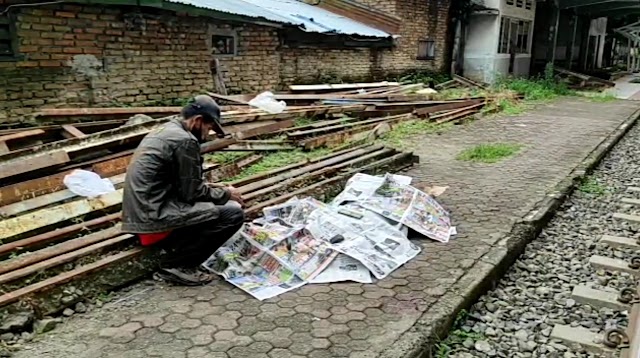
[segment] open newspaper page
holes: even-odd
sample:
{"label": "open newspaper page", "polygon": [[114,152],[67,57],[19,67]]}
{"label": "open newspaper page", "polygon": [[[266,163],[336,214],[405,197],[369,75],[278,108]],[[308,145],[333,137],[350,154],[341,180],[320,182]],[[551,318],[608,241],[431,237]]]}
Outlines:
{"label": "open newspaper page", "polygon": [[330,263],[338,254],[325,242],[315,238],[302,226],[296,226],[290,227],[282,225],[278,223],[268,223],[262,226],[252,224],[244,225],[247,229],[242,231],[242,235],[250,241],[262,248],[305,281],[314,277],[330,264]]}
{"label": "open newspaper page", "polygon": [[326,206],[327,205],[313,198],[309,197],[301,199],[295,197],[284,203],[268,207],[263,209],[264,219],[267,221],[277,220],[292,226],[300,225],[304,225],[310,213],[317,208]]}
{"label": "open newspaper page", "polygon": [[378,280],[383,278],[415,256],[420,252],[420,248],[410,242],[406,237],[397,234],[398,230],[383,221],[373,220],[355,212],[349,212],[348,208],[327,207],[318,209],[312,212],[308,221],[307,228],[313,236],[331,243],[335,249],[359,261],[373,273]]}
{"label": "open newspaper page", "polygon": [[246,239],[239,231],[213,254],[203,265],[207,269],[222,276],[232,284],[260,300],[267,299],[302,286],[307,283],[272,256]]}
{"label": "open newspaper page", "polygon": [[348,281],[352,281],[360,283],[372,283],[371,273],[364,265],[355,259],[347,255],[340,253],[332,263],[322,272],[310,281],[310,283],[327,283]]}
{"label": "open newspaper page", "polygon": [[397,221],[432,239],[443,242],[448,242],[452,231],[451,224],[448,212],[441,207],[432,197],[412,187],[400,183],[390,175],[386,175],[382,184],[369,196],[358,202],[364,207],[394,221]]}
{"label": "open newspaper page", "polygon": [[[375,190],[383,184],[385,178],[361,173],[357,173],[348,180],[343,191],[332,201],[332,205],[340,205],[349,201],[357,201],[362,200],[374,194]],[[407,185],[411,184],[412,178],[407,176],[389,174],[398,182]]]}

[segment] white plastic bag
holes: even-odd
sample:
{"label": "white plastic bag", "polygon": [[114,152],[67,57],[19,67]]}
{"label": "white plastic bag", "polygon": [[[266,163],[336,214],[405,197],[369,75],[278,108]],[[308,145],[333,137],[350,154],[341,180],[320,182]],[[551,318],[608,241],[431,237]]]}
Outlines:
{"label": "white plastic bag", "polygon": [[259,108],[269,113],[273,114],[277,114],[283,112],[286,107],[286,103],[283,101],[276,101],[274,94],[271,92],[263,92],[248,102],[249,105],[255,107]]}
{"label": "white plastic bag", "polygon": [[90,198],[117,191],[110,180],[101,178],[98,174],[84,170],[74,170],[72,173],[65,176],[63,182],[70,191],[77,195]]}

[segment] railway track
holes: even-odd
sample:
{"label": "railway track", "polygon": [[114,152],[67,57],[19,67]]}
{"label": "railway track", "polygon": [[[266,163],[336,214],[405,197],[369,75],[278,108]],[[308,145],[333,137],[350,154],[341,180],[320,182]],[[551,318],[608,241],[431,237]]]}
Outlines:
{"label": "railway track", "polygon": [[[627,327],[617,326],[609,327],[601,334],[580,326],[564,325],[555,325],[551,333],[551,338],[561,341],[577,352],[589,352],[602,357],[640,358],[640,286],[637,281],[640,277],[640,239],[622,236],[608,235],[602,235],[599,240],[600,244],[605,245],[614,250],[624,249],[635,254],[629,258],[620,258],[601,255],[590,256],[589,263],[593,268],[610,274],[621,273],[631,275],[634,279],[635,284],[624,287],[618,291],[592,288],[587,284],[578,285],[573,288],[572,297],[578,303],[589,305],[597,309],[607,308],[616,311],[629,312],[628,323]],[[619,201],[623,206],[623,210],[613,213],[613,219],[625,221],[632,226],[640,226],[640,198],[640,187],[628,187],[626,193]]]}

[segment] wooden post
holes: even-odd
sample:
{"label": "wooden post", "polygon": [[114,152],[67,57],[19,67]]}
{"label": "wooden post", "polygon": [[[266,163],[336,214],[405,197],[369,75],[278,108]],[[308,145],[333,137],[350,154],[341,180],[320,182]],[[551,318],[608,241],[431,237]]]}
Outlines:
{"label": "wooden post", "polygon": [[574,54],[574,50],[576,38],[578,25],[578,18],[576,14],[572,15],[573,29],[572,37],[570,42],[570,46],[568,50],[568,64],[567,66],[569,70],[571,70],[573,61]]}

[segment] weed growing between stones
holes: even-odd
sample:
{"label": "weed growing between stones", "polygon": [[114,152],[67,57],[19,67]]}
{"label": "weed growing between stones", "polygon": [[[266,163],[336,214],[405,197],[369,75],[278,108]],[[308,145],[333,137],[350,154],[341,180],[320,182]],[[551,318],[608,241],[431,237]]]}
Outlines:
{"label": "weed growing between stones", "polygon": [[457,156],[456,160],[487,163],[495,163],[501,160],[514,155],[519,152],[522,147],[520,144],[500,143],[493,143],[489,144],[481,144],[463,151]]}
{"label": "weed growing between stones", "polygon": [[590,176],[585,178],[584,179],[578,189],[580,192],[597,196],[603,195],[607,192],[607,188],[598,182],[595,178]]}
{"label": "weed growing between stones", "polygon": [[301,161],[314,159],[326,155],[330,153],[332,149],[324,148],[306,152],[301,150],[283,151],[276,152],[266,155],[258,162],[248,167],[235,177],[229,179],[229,181],[240,179],[257,174],[296,163]]}
{"label": "weed growing between stones", "polygon": [[453,325],[453,329],[447,338],[441,341],[435,345],[435,351],[434,353],[436,358],[446,358],[456,352],[452,346],[461,344],[474,346],[474,341],[482,342],[483,335],[473,332],[467,332],[461,329],[462,325],[466,320],[469,313],[465,310],[461,310],[458,314]]}
{"label": "weed growing between stones", "polygon": [[453,127],[454,123],[450,122],[439,124],[422,120],[412,120],[410,121],[401,122],[394,126],[389,132],[385,133],[380,137],[379,142],[385,145],[391,146],[397,149],[404,149],[412,137],[425,134],[434,133],[439,133],[447,130]]}

